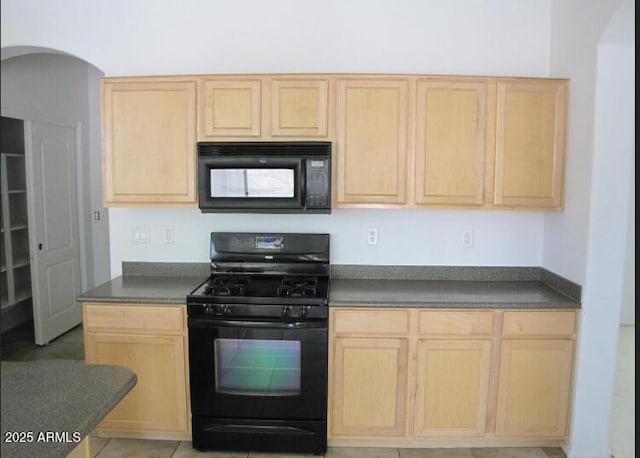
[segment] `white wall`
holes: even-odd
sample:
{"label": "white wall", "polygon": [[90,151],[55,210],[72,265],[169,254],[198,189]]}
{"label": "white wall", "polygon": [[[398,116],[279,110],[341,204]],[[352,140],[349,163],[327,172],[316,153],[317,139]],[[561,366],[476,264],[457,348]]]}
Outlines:
{"label": "white wall", "polygon": [[624,286],[620,321],[622,325],[635,325],[635,308],[636,304],[635,299],[635,210],[635,155],[634,158],[634,165],[632,166],[633,180],[631,194],[629,201],[629,208],[628,239],[626,249],[627,253],[626,255],[624,281]]}
{"label": "white wall", "polygon": [[[285,215],[201,214],[198,209],[143,209],[123,208],[110,210],[111,258],[132,261],[175,261],[208,262],[209,232],[218,231],[326,232],[331,234],[331,259],[333,264],[482,265],[541,266],[542,226],[540,215],[535,213],[446,211],[379,210],[333,210],[332,215]],[[151,236],[150,244],[132,244],[132,226],[148,226]],[[175,232],[175,244],[163,244],[161,238],[163,225],[173,225]],[[379,243],[375,246],[366,245],[367,227],[377,227],[379,231]],[[474,230],[474,248],[462,248],[463,230]],[[121,264],[112,263],[113,276],[121,273]]]}
{"label": "white wall", "polygon": [[350,0],[216,0],[109,0],[2,0],[2,47],[29,45],[58,49],[82,58],[104,71],[106,75],[141,75],[186,73],[257,72],[317,72],[336,71],[456,73],[543,76],[548,74],[549,19],[550,0]]}
{"label": "white wall", "polygon": [[583,286],[582,307],[579,326],[570,437],[566,449],[569,458],[610,457],[609,434],[618,334],[625,279],[626,263],[630,238],[630,202],[633,190],[635,84],[633,0],[601,2],[589,2],[586,9],[584,0],[554,2],[552,10],[552,69],[567,72],[571,79],[571,89],[568,144],[567,209],[563,215],[546,216],[543,264],[555,272],[576,278]]}
{"label": "white wall", "polygon": [[586,267],[586,246],[588,235],[589,189],[591,185],[591,164],[593,151],[594,110],[595,84],[598,43],[620,0],[593,1],[572,0],[553,2],[551,36],[551,66],[553,74],[562,74],[570,79],[566,167],[565,212],[557,214],[550,214],[545,217],[545,239],[543,260],[545,267],[582,285]]}
{"label": "white wall", "polygon": [[572,424],[572,457],[591,457],[609,456],[609,432],[618,336],[625,277],[624,273],[627,251],[629,207],[628,202],[632,182],[634,137],[634,91],[635,79],[633,63],[634,51],[632,46],[600,45],[597,75],[595,137],[589,230],[590,234],[587,252],[587,266],[584,284],[576,374],[574,418]]}

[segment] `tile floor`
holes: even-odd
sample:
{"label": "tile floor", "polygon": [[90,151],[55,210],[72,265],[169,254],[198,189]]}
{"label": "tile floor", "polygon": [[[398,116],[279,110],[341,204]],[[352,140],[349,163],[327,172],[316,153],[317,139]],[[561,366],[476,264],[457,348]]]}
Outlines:
{"label": "tile floor", "polygon": [[610,436],[610,440],[612,456],[616,458],[635,458],[635,330],[635,326],[624,326],[620,328],[614,391],[614,395],[612,403],[612,418]]}
{"label": "tile floor", "polygon": [[[232,452],[199,452],[193,449],[190,442],[124,439],[107,439],[91,437],[91,450],[95,457],[100,458],[140,457],[169,458],[297,458],[312,455]],[[518,448],[430,449],[365,448],[330,448],[323,457],[328,458],[560,458],[566,455],[558,448]]]}
{"label": "tile floor", "polygon": [[[611,435],[613,458],[635,458],[635,326],[621,327],[613,408],[612,431]],[[566,454],[559,448],[495,448],[431,449],[365,448],[328,448],[325,458],[564,458]],[[194,457],[229,458],[265,458],[274,457],[283,458],[301,456],[277,454],[212,452],[202,453],[192,449],[191,442],[103,438],[90,435],[92,455],[98,458],[150,457],[157,458],[190,458]],[[30,360],[55,358],[72,359],[84,359],[83,348],[82,327],[78,326],[54,341],[48,346],[40,347],[33,345],[33,334],[31,328],[17,329],[3,336],[0,348],[0,360]]]}

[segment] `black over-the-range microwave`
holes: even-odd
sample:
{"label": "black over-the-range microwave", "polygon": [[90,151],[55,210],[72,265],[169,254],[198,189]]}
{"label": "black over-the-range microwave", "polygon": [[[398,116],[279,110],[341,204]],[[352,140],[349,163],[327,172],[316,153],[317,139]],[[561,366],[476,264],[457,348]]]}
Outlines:
{"label": "black over-the-range microwave", "polygon": [[331,142],[305,141],[303,142],[201,142],[197,143],[198,159],[198,188],[199,206],[202,212],[286,213],[331,213]]}

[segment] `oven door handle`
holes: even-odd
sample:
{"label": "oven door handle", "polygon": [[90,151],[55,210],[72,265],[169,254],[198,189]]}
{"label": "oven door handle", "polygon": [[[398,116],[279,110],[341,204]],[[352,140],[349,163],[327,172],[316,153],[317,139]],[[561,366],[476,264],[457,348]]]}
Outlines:
{"label": "oven door handle", "polygon": [[318,329],[327,328],[327,320],[294,322],[268,321],[230,320],[214,320],[206,319],[188,318],[188,328],[208,328],[225,327],[248,328],[252,328],[291,329]]}

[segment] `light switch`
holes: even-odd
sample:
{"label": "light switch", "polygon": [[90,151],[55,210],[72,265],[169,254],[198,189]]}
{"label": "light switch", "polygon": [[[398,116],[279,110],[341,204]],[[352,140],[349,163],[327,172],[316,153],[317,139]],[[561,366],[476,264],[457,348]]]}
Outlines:
{"label": "light switch", "polygon": [[149,226],[143,225],[132,225],[132,244],[146,244],[150,243],[150,231]]}

